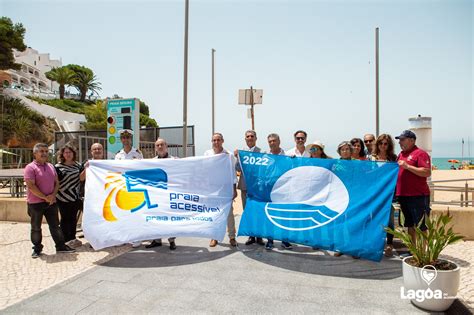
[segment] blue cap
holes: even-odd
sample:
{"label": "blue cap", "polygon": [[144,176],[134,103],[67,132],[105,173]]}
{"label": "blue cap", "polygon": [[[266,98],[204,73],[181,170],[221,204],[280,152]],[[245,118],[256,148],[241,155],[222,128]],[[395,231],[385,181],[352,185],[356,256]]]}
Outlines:
{"label": "blue cap", "polygon": [[409,130],[404,130],[400,135],[395,137],[395,139],[409,138],[416,139],[416,134],[413,132]]}

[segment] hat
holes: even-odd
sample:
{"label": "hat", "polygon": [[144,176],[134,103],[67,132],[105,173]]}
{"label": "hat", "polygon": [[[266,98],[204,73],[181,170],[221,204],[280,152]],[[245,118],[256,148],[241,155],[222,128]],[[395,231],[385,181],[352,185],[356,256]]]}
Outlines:
{"label": "hat", "polygon": [[325,145],[319,140],[314,141],[313,143],[306,145],[306,148],[304,148],[308,151],[314,146],[319,146],[324,152]]}
{"label": "hat", "polygon": [[120,136],[124,134],[128,134],[133,135],[133,130],[129,129],[123,129],[119,131],[119,134]]}
{"label": "hat", "polygon": [[399,139],[408,138],[416,139],[416,134],[413,132],[409,130],[404,130],[400,135],[395,137],[395,139]]}

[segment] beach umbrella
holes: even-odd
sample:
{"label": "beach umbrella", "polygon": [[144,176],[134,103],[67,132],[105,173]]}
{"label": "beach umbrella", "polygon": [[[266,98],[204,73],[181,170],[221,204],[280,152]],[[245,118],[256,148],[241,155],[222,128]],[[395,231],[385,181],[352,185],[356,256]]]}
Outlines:
{"label": "beach umbrella", "polygon": [[451,159],[447,161],[450,163],[454,163],[452,164],[459,163],[460,163],[459,160]]}

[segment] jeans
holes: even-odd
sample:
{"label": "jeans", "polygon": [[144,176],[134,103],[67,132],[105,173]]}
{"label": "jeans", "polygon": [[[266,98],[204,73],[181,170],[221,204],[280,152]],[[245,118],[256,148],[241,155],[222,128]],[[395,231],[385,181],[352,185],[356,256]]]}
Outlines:
{"label": "jeans", "polygon": [[[394,229],[394,213],[395,209],[394,209],[393,205],[391,205],[391,209],[389,221],[388,227],[392,229]],[[394,235],[389,233],[388,232],[386,236],[387,244],[388,245],[393,245],[393,241]]]}
{"label": "jeans", "polygon": [[67,242],[76,239],[77,217],[78,210],[82,208],[82,201],[78,200],[74,202],[62,202],[58,200],[57,203],[61,217],[60,221],[60,225],[64,238],[65,242]]}
{"label": "jeans", "polygon": [[49,205],[49,203],[44,202],[40,203],[32,204],[27,203],[28,214],[31,219],[31,240],[33,244],[33,248],[35,252],[40,253],[43,247],[42,242],[42,231],[41,227],[43,216],[46,218],[49,228],[52,237],[55,243],[57,249],[64,248],[65,244],[64,237],[62,233],[61,229],[59,225],[58,208],[56,204]]}

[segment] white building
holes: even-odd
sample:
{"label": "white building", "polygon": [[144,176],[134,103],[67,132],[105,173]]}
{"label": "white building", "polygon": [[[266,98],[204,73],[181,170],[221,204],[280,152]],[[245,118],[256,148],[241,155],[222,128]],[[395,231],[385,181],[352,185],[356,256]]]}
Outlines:
{"label": "white building", "polygon": [[58,60],[50,59],[50,53],[41,54],[36,50],[28,47],[25,51],[21,52],[14,50],[14,54],[15,62],[21,64],[21,70],[10,70],[4,71],[11,76],[11,83],[13,87],[20,87],[25,90],[31,91],[59,93],[59,86],[57,83],[46,78],[45,73],[49,71],[53,68],[62,66],[62,61]]}

